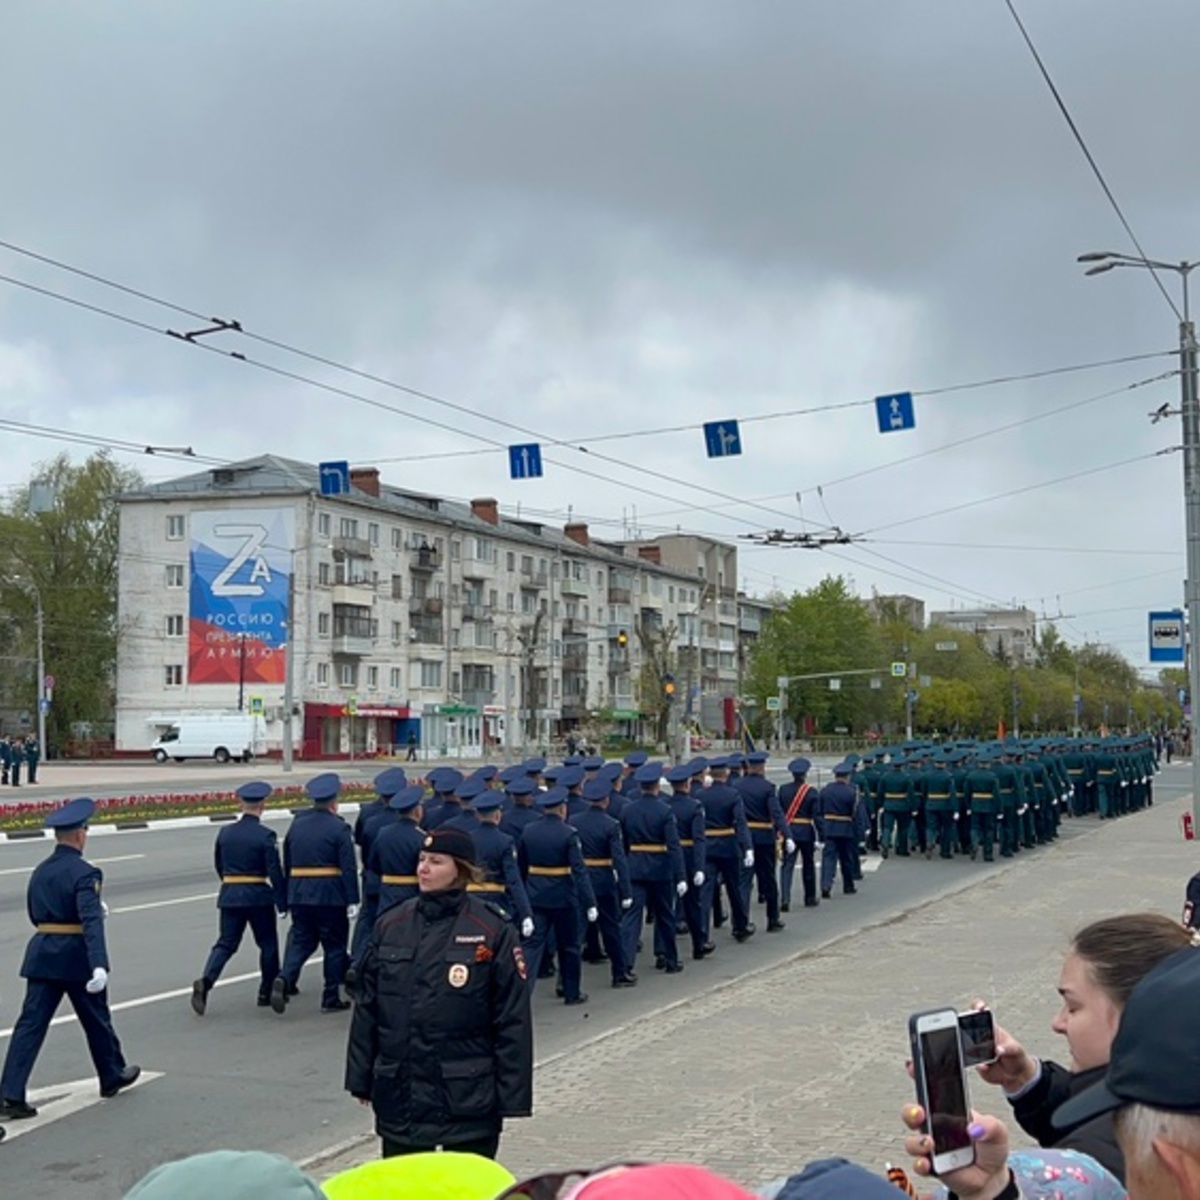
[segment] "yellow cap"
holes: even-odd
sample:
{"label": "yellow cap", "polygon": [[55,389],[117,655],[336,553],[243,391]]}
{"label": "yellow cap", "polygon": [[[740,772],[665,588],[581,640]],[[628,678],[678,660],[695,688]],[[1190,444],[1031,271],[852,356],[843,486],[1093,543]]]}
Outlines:
{"label": "yellow cap", "polygon": [[491,1200],[515,1181],[515,1177],[499,1164],[476,1155],[448,1151],[401,1156],[369,1162],[341,1173],[323,1182],[321,1186],[329,1200],[475,1200]]}

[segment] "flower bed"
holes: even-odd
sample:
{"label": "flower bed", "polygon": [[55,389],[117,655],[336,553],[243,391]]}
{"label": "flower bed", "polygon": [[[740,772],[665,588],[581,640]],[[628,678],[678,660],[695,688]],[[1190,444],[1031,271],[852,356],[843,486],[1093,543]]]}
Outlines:
{"label": "flower bed", "polygon": [[[206,791],[191,793],[154,793],[98,798],[91,824],[137,824],[168,818],[199,816],[215,817],[240,812],[240,802],[233,791]],[[18,802],[0,805],[0,832],[17,832],[41,829],[48,814],[59,805],[52,803]],[[268,808],[289,808],[306,806],[309,802],[301,785],[276,788],[266,802]],[[342,790],[340,800],[350,802],[360,802],[374,798],[374,789],[350,786]]]}

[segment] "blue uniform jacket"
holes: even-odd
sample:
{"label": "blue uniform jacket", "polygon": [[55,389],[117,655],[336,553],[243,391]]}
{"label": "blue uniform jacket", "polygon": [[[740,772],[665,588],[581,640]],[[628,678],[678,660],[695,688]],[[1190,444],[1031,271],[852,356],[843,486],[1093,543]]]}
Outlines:
{"label": "blue uniform jacket", "polygon": [[[816,838],[815,820],[818,795],[818,790],[806,781],[798,783],[794,780],[783,785],[779,791],[779,800],[791,838],[797,844],[814,842]],[[797,794],[803,788],[803,792],[790,822],[786,818],[793,807]]]}
{"label": "blue uniform jacket", "polygon": [[705,872],[707,859],[706,820],[704,807],[698,798],[687,792],[673,794],[668,803],[676,822],[685,863],[686,878],[690,882],[696,871]]}
{"label": "blue uniform jacket", "polygon": [[377,875],[369,870],[367,866],[371,844],[382,828],[395,820],[395,814],[389,809],[385,800],[378,799],[363,806],[360,810],[353,828],[353,840],[359,848],[362,870],[362,886],[364,896],[377,896],[379,892],[379,883]]}
{"label": "blue uniform jacket", "polygon": [[518,846],[518,859],[531,905],[535,909],[554,909],[575,907],[590,908],[595,906],[594,894],[584,861],[579,838],[575,829],[556,814],[544,813],[539,819],[527,825]]}
{"label": "blue uniform jacket", "polygon": [[476,847],[477,861],[484,874],[482,885],[470,885],[467,890],[481,893],[486,900],[489,893],[497,893],[507,897],[507,906],[510,913],[515,913],[519,921],[533,916],[526,889],[520,875],[514,840],[497,826],[476,819],[475,827],[470,831]]}
{"label": "blue uniform jacket", "polygon": [[427,834],[411,817],[402,816],[393,824],[385,826],[373,840],[370,851],[369,867],[380,879],[379,908],[380,914],[387,908],[417,895],[419,891],[416,871],[420,854]]}
{"label": "blue uniform jacket", "polygon": [[217,837],[214,849],[215,871],[222,881],[217,900],[217,908],[277,907],[281,913],[287,909],[287,889],[278,853],[276,832],[264,825],[256,814],[244,813],[237,822],[222,828]]}
{"label": "blue uniform jacket", "polygon": [[296,815],[285,838],[283,856],[288,885],[288,908],[299,905],[344,907],[358,903],[360,899],[355,851],[350,827],[339,815],[324,808],[315,807]]}
{"label": "blue uniform jacket", "polygon": [[785,838],[790,836],[781,810],[775,785],[762,775],[749,775],[739,779],[736,789],[742,797],[747,823],[755,846],[773,845],[776,836]]}
{"label": "blue uniform jacket", "polygon": [[539,819],[540,815],[532,805],[522,805],[514,804],[506,810],[500,824],[501,831],[512,837],[515,843],[519,844],[524,828],[530,823]]}
{"label": "blue uniform jacket", "polygon": [[438,795],[430,804],[425,814],[424,827],[427,831],[431,831],[452,818],[459,816],[465,811],[464,807],[455,797]]}
{"label": "blue uniform jacket", "polygon": [[70,927],[67,932],[36,932],[28,944],[20,973],[22,977],[69,983],[87,983],[96,967],[109,969],[100,899],[102,872],[83,858],[79,850],[61,843],[33,872],[27,888],[27,910],[30,921],[35,927],[54,926]]}
{"label": "blue uniform jacket", "polygon": [[632,882],[681,882],[686,880],[684,860],[676,821],[669,806],[656,794],[643,792],[626,806],[620,817]]}
{"label": "blue uniform jacket", "polygon": [[822,840],[852,839],[857,836],[854,819],[858,798],[856,789],[848,783],[839,780],[835,780],[824,786],[819,794],[816,807],[817,830]]}
{"label": "blue uniform jacket", "polygon": [[622,901],[631,896],[628,866],[620,823],[602,809],[589,805],[589,809],[572,822],[578,834],[584,859],[596,897],[617,894]]}
{"label": "blue uniform jacket", "polygon": [[439,826],[449,829],[458,829],[474,837],[481,825],[478,814],[472,808],[463,808],[461,812],[452,815]]}
{"label": "blue uniform jacket", "polygon": [[753,846],[746,819],[743,800],[737,790],[723,782],[714,782],[698,796],[705,810],[706,826],[706,855],[709,860],[739,858]]}

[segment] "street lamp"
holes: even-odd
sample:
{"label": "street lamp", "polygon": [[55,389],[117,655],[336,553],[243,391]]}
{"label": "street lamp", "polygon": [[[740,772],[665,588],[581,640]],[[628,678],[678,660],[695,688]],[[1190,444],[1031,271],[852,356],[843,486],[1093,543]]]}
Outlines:
{"label": "street lamp", "polygon": [[1089,275],[1101,274],[1117,267],[1130,267],[1175,273],[1181,280],[1183,310],[1179,324],[1179,344],[1183,446],[1183,474],[1185,509],[1186,564],[1185,599],[1189,629],[1188,672],[1191,709],[1192,808],[1195,818],[1200,821],[1200,661],[1200,403],[1197,391],[1197,344],[1194,326],[1190,318],[1188,279],[1190,274],[1200,263],[1185,261],[1171,263],[1113,252],[1092,252],[1078,256],[1077,262],[1092,264],[1085,273]]}
{"label": "street lamp", "polygon": [[27,587],[34,597],[35,603],[37,675],[36,695],[37,699],[37,720],[39,751],[44,758],[48,756],[46,737],[46,695],[47,691],[44,654],[44,614],[40,591],[34,580],[24,577],[17,577],[14,581],[20,586]]}

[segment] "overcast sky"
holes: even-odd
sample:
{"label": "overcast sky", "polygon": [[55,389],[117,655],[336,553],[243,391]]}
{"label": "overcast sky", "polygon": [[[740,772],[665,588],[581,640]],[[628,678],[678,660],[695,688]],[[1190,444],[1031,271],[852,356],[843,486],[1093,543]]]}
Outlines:
{"label": "overcast sky", "polygon": [[[234,459],[263,453],[379,464],[388,482],[455,497],[496,496],[504,510],[589,520],[597,536],[680,528],[729,537],[769,529],[840,529],[867,539],[823,552],[741,546],[742,585],[752,593],[809,586],[830,571],[850,575],[859,590],[918,594],[932,608],[1015,601],[1055,617],[1068,640],[1106,642],[1143,664],[1147,609],[1181,605],[1184,558],[1181,465],[1178,417],[1153,425],[1146,414],[1179,398],[1178,376],[1128,390],[1176,366],[1167,356],[1025,382],[920,396],[953,385],[1171,349],[1177,318],[1144,270],[1084,278],[1075,255],[1100,248],[1136,253],[1074,142],[1002,0],[609,0],[605,3],[431,0],[127,3],[7,0],[0,11],[1,239],[456,404],[466,413],[367,382],[231,333],[207,342],[348,390],[409,415],[365,405],[0,282],[0,418]],[[1173,260],[1200,254],[1200,167],[1194,148],[1200,9],[1193,0],[1016,0],[1024,21],[1147,254]],[[196,321],[0,249],[0,272],[163,328],[197,328]],[[10,488],[63,445],[0,428],[0,488]],[[555,440],[541,481],[510,481],[504,444]],[[871,398],[915,391],[916,430],[880,435]],[[741,419],[743,456],[707,461],[700,423]],[[121,457],[159,479],[187,470],[163,460]],[[597,438],[682,426],[682,431],[603,442]]]}

